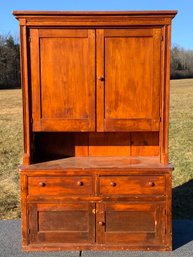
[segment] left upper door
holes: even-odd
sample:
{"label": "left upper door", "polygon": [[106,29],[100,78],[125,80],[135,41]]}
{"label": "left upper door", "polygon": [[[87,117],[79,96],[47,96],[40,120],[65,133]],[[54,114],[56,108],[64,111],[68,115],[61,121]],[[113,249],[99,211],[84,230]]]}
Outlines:
{"label": "left upper door", "polygon": [[31,29],[29,33],[30,41],[29,51],[30,53],[30,72],[32,107],[32,127],[33,131],[95,131],[95,30],[89,29]]}

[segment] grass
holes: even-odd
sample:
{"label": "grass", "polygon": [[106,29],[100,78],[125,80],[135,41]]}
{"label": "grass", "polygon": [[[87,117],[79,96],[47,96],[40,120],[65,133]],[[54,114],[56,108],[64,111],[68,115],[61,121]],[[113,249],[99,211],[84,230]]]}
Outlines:
{"label": "grass", "polygon": [[[170,119],[170,161],[174,162],[175,168],[173,175],[173,218],[182,218],[193,219],[193,79],[185,79],[183,80],[175,80],[171,81]],[[17,89],[18,90],[0,90],[0,219],[14,219],[20,217],[19,198],[19,186],[18,167],[21,162],[22,146],[22,121],[21,98],[21,90]]]}
{"label": "grass", "polygon": [[174,163],[175,167],[173,174],[173,218],[182,218],[193,219],[193,79],[185,79],[183,80],[175,80],[171,81],[171,89],[170,112],[170,148],[169,146],[170,154],[170,160]]}
{"label": "grass", "polygon": [[0,90],[0,219],[12,219],[20,217],[19,198],[19,186],[18,167],[21,162],[22,144],[22,129],[21,98],[21,90],[17,89],[18,90]]}

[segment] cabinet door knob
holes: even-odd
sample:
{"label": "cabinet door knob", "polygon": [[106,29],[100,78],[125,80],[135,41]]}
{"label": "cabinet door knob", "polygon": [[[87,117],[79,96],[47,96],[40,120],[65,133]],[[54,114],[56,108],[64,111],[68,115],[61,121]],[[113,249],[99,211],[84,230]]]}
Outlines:
{"label": "cabinet door knob", "polygon": [[155,183],[151,181],[149,182],[149,186],[154,187],[155,185]]}
{"label": "cabinet door knob", "polygon": [[98,79],[100,81],[104,81],[105,80],[104,76],[99,76]]}
{"label": "cabinet door knob", "polygon": [[101,221],[100,221],[97,223],[101,226],[105,225],[105,223]]}
{"label": "cabinet door knob", "polygon": [[113,187],[117,186],[116,185],[116,183],[114,182],[110,182],[110,185]]}
{"label": "cabinet door knob", "polygon": [[77,184],[79,186],[83,186],[85,184],[81,181],[78,181]]}
{"label": "cabinet door knob", "polygon": [[41,182],[38,184],[42,187],[45,187],[46,185],[46,183],[45,182]]}

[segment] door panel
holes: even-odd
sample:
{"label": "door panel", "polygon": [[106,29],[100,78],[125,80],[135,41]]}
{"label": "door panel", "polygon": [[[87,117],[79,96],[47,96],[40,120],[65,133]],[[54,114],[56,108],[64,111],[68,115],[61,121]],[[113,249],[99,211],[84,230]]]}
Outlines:
{"label": "door panel", "polygon": [[95,217],[92,212],[92,209],[95,208],[95,204],[85,203],[79,203],[53,204],[43,204],[29,204],[29,216],[30,238],[30,243],[34,244],[43,243],[89,243],[94,242],[95,238]]}
{"label": "door panel", "polygon": [[31,30],[30,34],[31,40],[31,62],[32,98],[33,128],[34,131],[94,131],[95,127],[95,79],[95,69],[94,65],[95,57],[95,30],[51,30],[41,29],[39,30]]}
{"label": "door panel", "polygon": [[164,203],[125,203],[110,203],[98,204],[97,208],[98,212],[97,217],[97,221],[96,225],[99,236],[97,236],[97,242],[103,244],[122,244],[143,246],[146,245],[160,245],[164,244],[165,222]]}
{"label": "door panel", "polygon": [[[102,44],[103,52],[100,52],[101,56],[103,55],[104,62],[98,70],[104,74],[103,88],[100,81],[99,83],[98,90],[101,94],[103,90],[103,97],[99,97],[104,100],[99,103],[104,105],[101,115],[104,123],[103,128],[104,131],[124,131],[159,130],[159,117],[160,77],[160,67],[161,29],[134,29],[114,30],[109,29],[97,34],[97,40]],[[101,125],[97,124],[98,131],[100,131]],[[100,73],[96,75],[100,77]]]}

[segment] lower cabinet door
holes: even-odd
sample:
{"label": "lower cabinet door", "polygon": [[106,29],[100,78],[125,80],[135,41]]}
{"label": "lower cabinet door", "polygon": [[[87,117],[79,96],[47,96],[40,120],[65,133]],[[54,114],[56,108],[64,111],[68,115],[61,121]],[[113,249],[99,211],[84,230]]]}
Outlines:
{"label": "lower cabinet door", "polygon": [[96,227],[97,243],[114,245],[119,244],[131,246],[154,246],[159,245],[159,246],[164,244],[165,230],[165,203],[126,203],[120,202],[118,203],[109,203],[97,204],[97,212]]}
{"label": "lower cabinet door", "polygon": [[58,204],[34,203],[28,205],[29,211],[29,236],[31,244],[38,244],[42,243],[46,244],[67,243],[92,243],[95,239],[95,215],[93,215],[92,211],[95,207],[95,204],[83,202],[76,203],[72,203]]}

